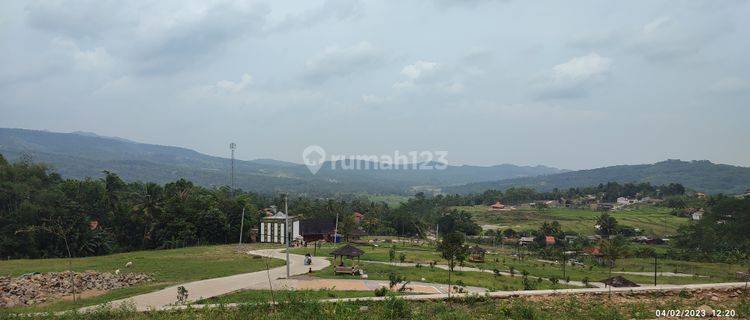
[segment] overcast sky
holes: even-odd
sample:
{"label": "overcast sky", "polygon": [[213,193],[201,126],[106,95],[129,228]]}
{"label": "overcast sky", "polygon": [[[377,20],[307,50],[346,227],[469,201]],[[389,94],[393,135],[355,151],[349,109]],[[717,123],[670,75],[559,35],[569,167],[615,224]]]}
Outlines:
{"label": "overcast sky", "polygon": [[229,141],[237,142],[240,159],[271,158],[301,163],[301,151],[309,144],[321,145],[329,153],[372,154],[445,149],[451,164],[541,164],[570,169],[653,162],[670,158],[699,159],[750,167],[750,1],[361,1],[153,1],[0,1],[0,126],[69,132],[81,130],[143,142],[186,147],[212,155],[227,156]]}

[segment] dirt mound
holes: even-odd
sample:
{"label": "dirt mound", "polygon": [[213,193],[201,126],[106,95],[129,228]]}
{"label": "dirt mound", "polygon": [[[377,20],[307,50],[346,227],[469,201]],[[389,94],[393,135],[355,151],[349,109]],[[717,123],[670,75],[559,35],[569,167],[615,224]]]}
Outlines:
{"label": "dirt mound", "polygon": [[90,290],[108,290],[121,288],[152,280],[149,275],[138,273],[126,273],[117,275],[110,273],[102,273],[91,271],[81,272],[64,271],[60,272],[40,273],[28,274],[13,278],[7,277],[0,277],[0,307],[9,307],[23,305],[30,305],[44,302],[68,295]]}

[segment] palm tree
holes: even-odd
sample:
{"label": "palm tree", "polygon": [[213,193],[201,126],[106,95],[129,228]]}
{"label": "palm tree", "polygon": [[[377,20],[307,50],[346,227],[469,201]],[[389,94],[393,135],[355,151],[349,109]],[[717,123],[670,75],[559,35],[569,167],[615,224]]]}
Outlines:
{"label": "palm tree", "polygon": [[146,183],[143,193],[138,195],[138,203],[133,208],[134,211],[139,213],[143,219],[144,223],[144,231],[143,238],[144,242],[151,239],[151,234],[154,229],[157,214],[162,210],[161,205],[163,194],[161,186],[154,183]]}
{"label": "palm tree", "polygon": [[617,259],[627,256],[629,250],[624,238],[618,236],[612,239],[608,239],[602,240],[601,245],[600,243],[601,252],[609,261],[609,269],[610,277],[613,268]]}

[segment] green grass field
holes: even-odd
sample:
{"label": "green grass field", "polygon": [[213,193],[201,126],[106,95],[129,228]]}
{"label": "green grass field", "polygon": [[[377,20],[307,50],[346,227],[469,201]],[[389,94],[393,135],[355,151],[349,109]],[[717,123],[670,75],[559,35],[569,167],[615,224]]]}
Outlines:
{"label": "green grass field", "polygon": [[[363,245],[355,244],[355,246],[361,249],[365,252],[360,258],[360,260],[380,261],[389,262],[389,251],[392,245],[396,247],[396,261],[399,261],[399,255],[403,253],[406,257],[405,262],[410,262],[427,264],[431,261],[437,261],[441,263],[447,262],[441,258],[439,253],[435,251],[434,247],[427,245],[415,245],[400,243],[396,244],[386,243],[380,243],[378,247],[370,245]],[[316,250],[312,247],[294,248],[290,250],[291,253],[302,254],[311,253],[309,254],[325,257],[330,257],[330,252],[334,250],[338,245],[327,244]]]}
{"label": "green grass field", "polygon": [[[175,284],[191,281],[219,277],[265,269],[265,260],[245,254],[236,253],[237,245],[221,245],[195,247],[167,250],[140,251],[93,257],[66,259],[28,259],[0,261],[0,276],[16,276],[31,272],[48,272],[69,270],[78,271],[92,270],[102,272],[114,272],[117,268],[124,272],[136,272],[151,274],[154,281],[126,288],[112,290],[104,294],[75,301],[60,301],[25,307],[9,308],[14,312],[59,311],[102,303],[160,289]],[[281,266],[285,262],[271,258],[268,262],[270,267]],[[252,248],[271,247],[266,245],[253,244],[244,246],[243,252]],[[127,269],[123,266],[129,261],[133,261],[133,266]]]}
{"label": "green grass field", "polygon": [[[448,271],[440,268],[431,268],[427,265],[419,268],[415,267],[405,267],[374,263],[359,263],[360,267],[367,273],[368,279],[375,280],[389,280],[389,273],[395,273],[404,277],[409,281],[420,281],[423,277],[425,282],[444,284],[448,284]],[[496,276],[490,273],[482,272],[458,271],[454,271],[451,276],[451,283],[460,285],[480,287],[495,291],[523,290],[521,275],[515,277],[503,276]],[[327,268],[312,274],[315,276],[323,278],[348,279],[358,279],[361,277],[349,275],[334,274],[333,268]],[[536,282],[535,279],[532,283],[535,289],[549,289],[576,288],[573,286],[566,286],[562,280],[559,284],[554,285],[548,281]]]}
{"label": "green grass field", "polygon": [[406,196],[394,195],[374,195],[366,194],[368,199],[373,202],[382,202],[386,203],[389,207],[394,208],[400,207],[401,203],[408,201],[410,197]]}
{"label": "green grass field", "polygon": [[[588,261],[586,267],[577,267],[567,266],[564,274],[561,265],[541,262],[532,256],[520,261],[510,255],[515,251],[512,247],[496,248],[485,247],[493,253],[488,255],[485,263],[478,263],[466,262],[465,266],[475,267],[487,270],[492,270],[496,268],[502,271],[509,271],[511,266],[520,275],[522,270],[528,271],[531,275],[547,278],[555,277],[559,279],[569,279],[580,281],[587,277],[590,281],[598,281],[610,277],[609,268]],[[680,284],[722,282],[728,282],[735,281],[735,272],[748,270],[746,265],[734,264],[682,261],[677,260],[660,259],[658,271],[693,274],[703,277],[684,277],[658,276],[656,282],[666,284]],[[388,244],[382,244],[378,247],[363,245],[355,245],[366,252],[359,258],[363,260],[389,262],[388,252],[391,245],[395,245],[397,254],[396,262],[399,262],[398,257],[402,252],[406,257],[405,262],[421,263],[427,267],[430,261],[436,261],[440,264],[448,264],[433,247],[428,245]],[[614,271],[639,272],[653,272],[653,260],[641,258],[627,258],[617,260]],[[413,270],[405,270],[410,268],[388,266],[385,271],[380,265],[372,264],[372,269],[367,269],[368,274],[372,277],[372,271],[384,273],[376,276],[385,276],[387,280],[387,272],[394,271],[407,275],[415,276],[429,268],[422,268],[412,275]],[[638,283],[648,284],[653,282],[653,276],[627,274],[623,276]],[[334,247],[330,244],[316,250],[318,256],[329,257]],[[470,279],[471,283],[482,283],[481,279],[492,278],[492,274],[483,274],[476,272],[471,273],[477,273],[477,279]],[[314,254],[314,249],[310,248],[293,248],[292,253],[303,254],[307,253]],[[504,288],[507,283],[490,283],[495,288]],[[434,282],[447,283],[447,277],[430,281]],[[324,273],[324,277],[333,276]],[[340,275],[336,277],[346,277]]]}
{"label": "green grass field", "polygon": [[[469,212],[477,223],[481,225],[493,225],[503,229],[511,228],[517,231],[529,229],[537,229],[545,222],[559,221],[564,231],[572,231],[586,235],[595,234],[594,226],[597,218],[603,212],[585,209],[551,208],[540,211],[535,209],[521,209],[510,211],[488,211],[486,206],[458,206],[453,208]],[[671,209],[649,206],[643,206],[617,211],[608,212],[611,216],[615,217],[621,226],[628,226],[641,229],[648,235],[657,235],[674,234],[679,226],[689,223],[688,218],[674,216],[670,214]]]}

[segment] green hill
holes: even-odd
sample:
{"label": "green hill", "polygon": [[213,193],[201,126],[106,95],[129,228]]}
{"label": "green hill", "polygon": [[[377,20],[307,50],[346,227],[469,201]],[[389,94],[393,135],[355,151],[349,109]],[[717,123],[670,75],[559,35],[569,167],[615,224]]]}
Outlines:
{"label": "green hill", "polygon": [[[101,177],[104,170],[115,172],[126,180],[164,183],[184,178],[205,186],[220,186],[229,184],[230,161],[226,158],[210,156],[185,148],[139,143],[120,138],[103,137],[88,132],[59,133],[33,130],[0,128],[0,153],[10,160],[16,160],[24,156],[30,156],[33,161],[49,164],[64,177],[74,178]],[[326,163],[316,175],[311,174],[304,165],[270,159],[259,159],[250,161],[237,160],[235,164],[236,181],[237,187],[247,190],[268,193],[278,191],[311,194],[358,193],[383,194],[408,194],[415,186],[430,186],[453,185],[482,181],[531,176],[564,172],[559,169],[541,166],[519,166],[508,164],[492,166],[449,166],[444,170],[353,170],[331,169],[330,163]]]}
{"label": "green hill", "polygon": [[540,176],[473,183],[459,186],[446,187],[442,190],[447,193],[457,193],[461,194],[481,192],[490,189],[503,190],[512,187],[529,187],[541,191],[549,191],[555,188],[564,189],[572,187],[584,187],[612,181],[621,183],[636,182],[649,182],[655,185],[659,185],[671,183],[681,183],[686,187],[694,190],[712,194],[721,193],[734,194],[743,193],[750,185],[750,168],[721,164],[715,164],[707,160],[695,161],[667,160],[658,163],[637,165],[620,165],[587,170],[573,171],[557,174]]}

